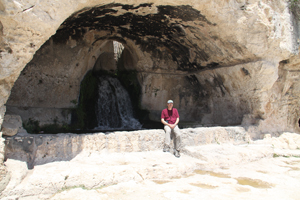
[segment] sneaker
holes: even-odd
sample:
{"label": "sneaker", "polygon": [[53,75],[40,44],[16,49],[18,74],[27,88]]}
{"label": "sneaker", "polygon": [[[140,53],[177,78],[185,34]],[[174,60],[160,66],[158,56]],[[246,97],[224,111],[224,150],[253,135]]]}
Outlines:
{"label": "sneaker", "polygon": [[180,152],[176,150],[175,151],[174,153],[175,157],[179,158],[180,156]]}
{"label": "sneaker", "polygon": [[163,152],[170,152],[170,147],[164,147]]}

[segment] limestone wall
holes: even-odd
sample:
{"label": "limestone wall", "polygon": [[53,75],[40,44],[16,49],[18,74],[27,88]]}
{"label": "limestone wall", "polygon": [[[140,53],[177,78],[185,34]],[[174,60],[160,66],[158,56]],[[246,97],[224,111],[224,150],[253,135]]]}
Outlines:
{"label": "limestone wall", "polygon": [[[41,125],[46,124],[51,124],[55,120],[61,123],[70,123],[71,119],[71,108],[76,107],[79,100],[80,83],[87,72],[95,67],[97,69],[103,67],[97,58],[108,57],[109,53],[113,53],[113,49],[109,48],[108,42],[99,42],[95,44],[93,49],[90,48],[91,42],[87,39],[80,43],[71,39],[65,44],[56,43],[52,38],[37,51],[33,59],[29,62],[21,73],[12,90],[9,101],[6,103],[7,109],[7,113],[16,114],[21,116],[23,121],[30,119],[39,121]],[[108,60],[102,59],[102,65],[107,65]],[[111,69],[105,66],[105,69],[109,70]],[[112,43],[110,43],[112,48]],[[113,67],[113,65],[108,66]]]}
{"label": "limestone wall", "polygon": [[[159,150],[163,150],[164,130],[139,130],[141,131],[124,132],[117,132],[105,134],[104,133],[86,134],[60,134],[54,135],[30,134],[21,136],[7,137],[5,142],[6,146],[5,155],[6,159],[10,158],[27,162],[28,168],[33,168],[34,166],[56,161],[70,160],[83,151],[88,152],[92,152],[96,151],[100,152],[135,152]],[[195,146],[195,145],[228,143],[235,144],[244,144],[250,142],[250,138],[247,132],[241,127],[229,127],[225,128],[221,127],[216,127],[212,128],[181,129],[183,146]]]}
{"label": "limestone wall", "polygon": [[[251,115],[251,121],[244,120],[244,125],[258,124],[258,121],[268,119],[276,109],[284,109],[274,104],[271,96],[277,95],[278,91],[270,92],[278,78],[278,64],[267,61],[257,61],[231,66],[221,67],[211,70],[206,70],[198,72],[183,72],[179,70],[175,70],[171,73],[161,69],[142,70],[137,66],[131,65],[132,69],[137,70],[141,88],[141,106],[150,111],[150,118],[155,121],[159,121],[161,110],[166,107],[166,99],[174,99],[174,106],[179,110],[181,122],[195,122],[201,125],[238,125],[242,123],[245,116]],[[70,123],[71,117],[71,108],[75,107],[78,100],[81,81],[87,71],[101,66],[98,61],[102,56],[107,57],[107,52],[102,45],[95,47],[95,51],[88,51],[88,45],[78,45],[72,48],[55,44],[45,44],[37,53],[32,61],[27,65],[14,85],[10,98],[6,105],[8,114],[16,114],[21,116],[24,122],[29,119],[38,120],[41,125],[46,123],[51,124],[55,119],[59,122]],[[286,119],[280,119],[281,123],[273,131],[286,129],[290,122]],[[293,130],[298,125],[293,123],[289,130]],[[107,67],[102,67],[105,71],[114,70]],[[161,64],[160,68],[173,65]],[[152,58],[152,62],[157,60]]]}

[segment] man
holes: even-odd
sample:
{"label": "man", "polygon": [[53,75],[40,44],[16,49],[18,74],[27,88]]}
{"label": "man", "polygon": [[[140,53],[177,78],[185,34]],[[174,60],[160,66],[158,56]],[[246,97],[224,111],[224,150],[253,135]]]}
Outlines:
{"label": "man", "polygon": [[176,108],[173,108],[173,102],[172,100],[168,100],[167,103],[167,108],[162,111],[161,116],[161,121],[164,125],[165,135],[164,147],[163,151],[165,152],[169,152],[170,150],[171,135],[172,133],[175,135],[175,139],[174,154],[176,157],[180,157],[181,139],[181,135],[180,131],[178,127],[179,120],[179,116],[178,112]]}

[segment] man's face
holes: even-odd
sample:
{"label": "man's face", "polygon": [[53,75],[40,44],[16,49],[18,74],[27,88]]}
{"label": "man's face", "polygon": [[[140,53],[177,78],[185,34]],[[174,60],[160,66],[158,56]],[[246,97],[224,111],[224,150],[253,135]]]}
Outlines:
{"label": "man's face", "polygon": [[171,110],[173,106],[173,103],[168,103],[167,105],[169,110]]}

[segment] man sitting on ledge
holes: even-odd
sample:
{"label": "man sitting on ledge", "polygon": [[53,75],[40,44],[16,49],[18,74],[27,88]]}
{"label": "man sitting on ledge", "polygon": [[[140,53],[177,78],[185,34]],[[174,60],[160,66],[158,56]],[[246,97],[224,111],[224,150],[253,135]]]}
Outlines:
{"label": "man sitting on ledge", "polygon": [[174,154],[176,157],[180,157],[181,139],[181,134],[178,126],[179,120],[179,116],[178,112],[176,108],[173,108],[173,102],[172,100],[168,100],[167,104],[167,108],[162,111],[161,116],[161,121],[164,125],[165,135],[164,147],[163,151],[165,152],[169,152],[170,150],[170,146],[171,136],[172,132],[175,136],[175,139]]}

